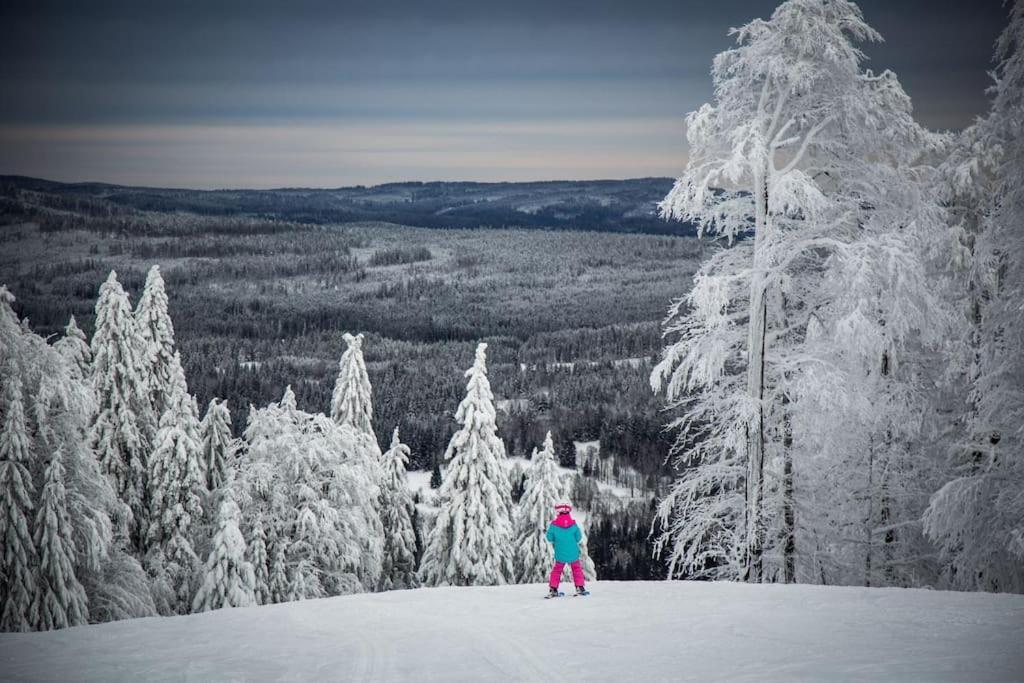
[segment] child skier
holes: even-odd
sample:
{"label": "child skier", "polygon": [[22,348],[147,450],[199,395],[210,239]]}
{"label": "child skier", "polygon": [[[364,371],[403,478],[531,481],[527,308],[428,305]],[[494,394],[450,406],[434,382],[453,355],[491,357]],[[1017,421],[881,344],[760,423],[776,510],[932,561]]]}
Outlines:
{"label": "child skier", "polygon": [[555,506],[558,513],[556,517],[550,524],[546,534],[546,539],[553,545],[555,561],[550,577],[549,585],[550,589],[549,597],[557,597],[559,593],[558,589],[565,564],[570,564],[577,595],[588,595],[585,586],[585,580],[580,558],[579,546],[582,536],[581,530],[571,515],[571,506],[567,504],[560,504]]}

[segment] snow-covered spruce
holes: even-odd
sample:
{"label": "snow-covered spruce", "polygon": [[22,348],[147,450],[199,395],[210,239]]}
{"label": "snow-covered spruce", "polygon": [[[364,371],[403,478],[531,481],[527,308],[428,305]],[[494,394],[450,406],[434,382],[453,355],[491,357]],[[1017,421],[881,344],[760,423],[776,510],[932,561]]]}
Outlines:
{"label": "snow-covered spruce", "polygon": [[130,510],[129,536],[135,549],[141,552],[146,537],[148,514],[146,496],[148,457],[156,427],[150,398],[146,367],[137,329],[128,297],[112,271],[100,290],[96,306],[96,324],[91,346],[93,361],[93,385],[98,407],[91,431],[91,443],[102,468],[112,479],[117,493]]}
{"label": "snow-covered spruce", "polygon": [[[844,481],[841,472],[920,472],[914,459],[889,465],[887,460],[902,456],[914,423],[887,416],[894,406],[913,414],[915,372],[907,371],[907,344],[935,342],[945,325],[925,280],[924,235],[944,224],[937,202],[927,191],[928,171],[912,166],[921,153],[938,150],[943,140],[922,130],[911,118],[910,103],[892,72],[875,75],[860,68],[863,56],[853,42],[880,39],[851,2],[788,0],[766,21],[756,20],[737,30],[738,46],[717,56],[713,68],[715,100],[688,116],[689,161],[686,172],[660,206],[664,216],[697,223],[701,234],[716,233],[729,243],[699,269],[690,293],[671,307],[666,333],[675,339],[652,374],[652,382],[679,412],[677,449],[684,471],[658,511],[667,529],[657,548],[669,550],[670,574],[760,580],[889,581],[872,566],[872,546],[882,535],[893,567],[915,555],[920,536],[908,527],[895,550],[893,529],[919,516],[923,499],[898,492],[900,483],[877,476]],[[810,528],[808,515],[795,516],[796,508],[827,506],[844,483],[857,489],[842,492],[849,503],[826,527]],[[828,474],[840,474],[827,490],[818,486]],[[754,238],[735,242],[751,230]],[[858,344],[847,349],[853,332]],[[898,291],[883,294],[895,282]],[[866,309],[866,301],[884,304]]]}
{"label": "snow-covered spruce", "polygon": [[269,593],[273,601],[343,594],[375,589],[380,579],[384,529],[377,513],[380,463],[367,452],[366,439],[346,425],[339,425],[322,414],[309,414],[297,408],[293,391],[288,386],[281,401],[260,409],[251,409],[244,436],[245,448],[233,489],[246,521],[244,531],[252,538],[251,521],[261,517],[269,539]]}
{"label": "snow-covered spruce", "polygon": [[[122,548],[126,531],[122,524],[130,517],[127,508],[117,497],[108,478],[101,471],[88,440],[89,421],[97,409],[90,378],[82,378],[72,360],[56,344],[52,347],[17,319],[11,308],[14,298],[5,288],[0,287],[0,357],[6,361],[2,369],[4,380],[21,382],[27,432],[34,436],[29,441],[30,458],[26,465],[31,479],[40,482],[33,504],[37,511],[47,506],[44,497],[47,474],[43,469],[54,453],[60,452],[71,542],[74,576],[86,591],[89,621],[100,621],[153,615],[155,611],[147,579],[138,562]],[[72,577],[68,574],[66,590],[73,591]],[[42,588],[44,578],[35,585]],[[14,500],[5,494],[3,501]]]}
{"label": "snow-covered spruce", "polygon": [[85,334],[77,325],[75,318],[71,316],[63,336],[53,344],[54,349],[71,362],[69,368],[73,376],[80,380],[92,377],[92,354]]}
{"label": "snow-covered spruce", "polygon": [[192,604],[193,612],[199,612],[226,607],[243,607],[257,604],[255,592],[256,580],[253,565],[246,560],[246,544],[239,527],[240,511],[234,500],[228,496],[221,504],[217,520],[217,529],[210,554],[206,562],[203,579]]}
{"label": "snow-covered spruce", "polygon": [[347,347],[339,362],[339,371],[332,396],[331,409],[331,417],[336,423],[349,426],[356,431],[375,438],[372,425],[373,412],[372,403],[372,389],[368,376],[362,351],[363,334],[353,335],[346,333],[343,337]]}
{"label": "snow-covered spruce", "polygon": [[199,562],[194,549],[194,526],[201,518],[205,483],[202,470],[198,423],[193,396],[189,394],[179,356],[175,352],[170,367],[171,380],[166,409],[162,417],[154,451],[150,459],[149,478],[150,521],[146,542],[150,550],[147,559],[147,569],[167,582],[174,597],[173,611],[186,614],[192,602],[194,576]]}
{"label": "snow-covered spruce", "polygon": [[388,590],[418,587],[419,583],[416,573],[416,535],[413,521],[415,509],[408,487],[406,472],[410,451],[409,447],[400,441],[398,427],[395,427],[389,449],[383,455],[384,478],[382,483],[381,504],[385,542],[380,590]]}
{"label": "snow-covered spruce", "polygon": [[515,510],[515,530],[514,535],[516,583],[529,583],[547,581],[553,564],[554,556],[552,548],[545,535],[554,513],[554,505],[567,502],[564,493],[565,487],[554,459],[554,451],[551,433],[548,431],[541,451],[534,450],[528,470],[523,494]]}
{"label": "snow-covered spruce", "polygon": [[223,486],[228,478],[228,470],[234,466],[237,443],[231,433],[231,417],[227,402],[213,398],[209,403],[204,417],[199,426],[199,436],[201,443],[201,460],[205,474],[207,490],[213,491]]}
{"label": "snow-covered spruce", "polygon": [[0,566],[0,631],[29,631],[35,628],[39,620],[37,596],[39,566],[30,525],[33,507],[34,488],[28,467],[30,456],[29,437],[27,433],[21,382],[14,369],[6,363],[0,369],[4,372],[5,388],[3,395],[3,430],[0,434],[0,547],[2,551]]}
{"label": "snow-covered spruce", "polygon": [[256,517],[252,522],[251,540],[247,547],[247,557],[253,568],[254,574],[253,592],[256,605],[271,604],[270,575],[270,566],[267,545],[267,539],[261,514],[257,513]]}
{"label": "snow-covered spruce", "polygon": [[40,563],[39,570],[39,590],[36,597],[37,604],[34,610],[38,615],[38,627],[42,630],[58,629],[88,623],[87,598],[83,587],[76,576],[74,565],[75,547],[68,513],[63,454],[59,448],[54,452],[46,471],[41,504],[36,518],[35,531],[35,542]]}
{"label": "snow-covered spruce", "polygon": [[174,361],[175,347],[173,326],[168,310],[168,299],[159,265],[153,265],[147,273],[145,284],[134,314],[142,350],[142,359],[148,377],[150,401],[158,420],[170,404],[174,381],[172,365]]}
{"label": "snow-covered spruce", "polygon": [[438,497],[439,512],[429,533],[420,569],[420,579],[426,585],[492,585],[509,583],[515,578],[512,560],[511,489],[505,466],[505,448],[497,433],[493,395],[487,378],[485,342],[477,347],[474,364],[466,373],[468,380],[465,399],[460,403],[455,416],[460,428],[452,437],[444,457],[446,469]]}

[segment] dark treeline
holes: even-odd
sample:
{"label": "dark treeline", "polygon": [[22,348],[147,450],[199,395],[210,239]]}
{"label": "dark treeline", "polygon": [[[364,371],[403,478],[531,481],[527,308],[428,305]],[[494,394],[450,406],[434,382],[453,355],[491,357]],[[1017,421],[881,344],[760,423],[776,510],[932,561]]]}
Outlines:
{"label": "dark treeline", "polygon": [[71,184],[14,176],[0,176],[0,189],[6,196],[16,192],[48,193],[60,197],[67,208],[80,213],[95,210],[94,206],[79,207],[76,203],[95,197],[104,199],[114,213],[120,208],[151,212],[186,212],[209,216],[244,216],[269,218],[300,223],[321,224],[368,221],[384,221],[402,225],[432,228],[514,227],[679,235],[694,234],[691,226],[663,221],[656,215],[655,205],[673,186],[670,178],[593,181],[562,181],[522,183],[418,182],[330,189],[224,190],[206,191],[152,188],[137,188],[98,184]]}

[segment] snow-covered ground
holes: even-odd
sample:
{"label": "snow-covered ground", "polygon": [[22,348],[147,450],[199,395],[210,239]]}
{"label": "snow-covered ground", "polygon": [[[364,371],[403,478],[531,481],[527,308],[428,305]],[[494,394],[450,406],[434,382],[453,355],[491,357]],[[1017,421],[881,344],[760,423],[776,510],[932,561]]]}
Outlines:
{"label": "snow-covered ground", "polygon": [[1020,681],[1024,673],[1024,596],[909,590],[682,582],[593,583],[591,597],[542,600],[543,586],[525,585],[490,588],[443,588],[361,595],[175,617],[135,620],[35,634],[0,634],[0,678],[7,680],[148,680],[541,681],[786,681],[797,680]]}

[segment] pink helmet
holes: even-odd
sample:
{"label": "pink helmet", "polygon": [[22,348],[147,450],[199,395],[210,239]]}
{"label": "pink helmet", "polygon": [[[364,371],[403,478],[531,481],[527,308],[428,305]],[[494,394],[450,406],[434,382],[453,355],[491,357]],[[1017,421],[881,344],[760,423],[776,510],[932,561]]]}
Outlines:
{"label": "pink helmet", "polygon": [[569,514],[572,508],[569,504],[561,503],[554,506],[556,510],[557,510],[559,514]]}

